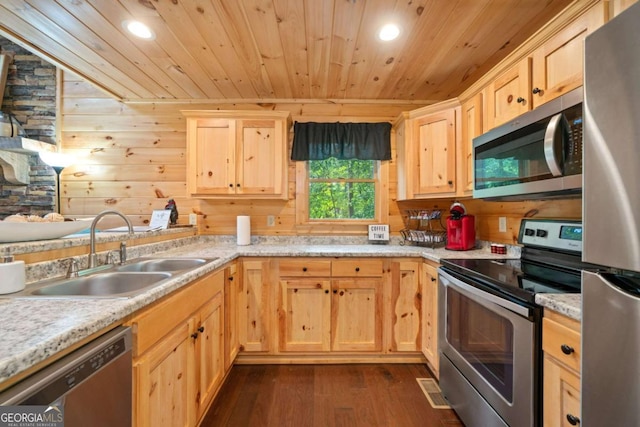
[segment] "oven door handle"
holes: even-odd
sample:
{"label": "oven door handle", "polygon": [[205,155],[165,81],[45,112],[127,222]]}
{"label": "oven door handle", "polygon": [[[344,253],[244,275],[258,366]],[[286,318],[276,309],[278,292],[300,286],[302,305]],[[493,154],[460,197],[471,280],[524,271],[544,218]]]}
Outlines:
{"label": "oven door handle", "polygon": [[529,317],[531,313],[529,308],[510,301],[504,298],[491,294],[464,282],[441,270],[440,270],[439,274],[449,281],[453,287],[457,288],[466,292],[466,293],[476,297],[476,301],[481,298],[484,301],[488,301],[524,317]]}

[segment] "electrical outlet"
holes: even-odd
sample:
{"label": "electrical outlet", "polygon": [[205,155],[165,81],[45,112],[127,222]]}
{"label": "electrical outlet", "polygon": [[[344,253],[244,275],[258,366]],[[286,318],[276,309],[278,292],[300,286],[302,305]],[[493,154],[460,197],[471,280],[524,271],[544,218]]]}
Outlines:
{"label": "electrical outlet", "polygon": [[275,216],[273,215],[268,215],[267,218],[267,226],[271,227],[274,226],[275,226]]}
{"label": "electrical outlet", "polygon": [[197,214],[193,213],[190,213],[189,216],[189,224],[195,226],[197,225]]}
{"label": "electrical outlet", "polygon": [[503,232],[501,233],[507,232],[507,224],[506,217],[499,217],[499,232]]}

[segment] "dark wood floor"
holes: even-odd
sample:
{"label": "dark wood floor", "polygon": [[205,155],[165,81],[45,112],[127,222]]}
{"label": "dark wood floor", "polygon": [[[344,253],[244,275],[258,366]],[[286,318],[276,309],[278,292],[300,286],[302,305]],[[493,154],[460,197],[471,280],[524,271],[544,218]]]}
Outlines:
{"label": "dark wood floor", "polygon": [[432,377],[426,367],[419,364],[366,364],[362,365],[238,365],[234,366],[201,426],[294,426],[298,427],[313,426],[321,427],[340,426],[385,426],[457,427],[463,426],[453,411],[448,409],[432,409],[417,382],[416,378]]}

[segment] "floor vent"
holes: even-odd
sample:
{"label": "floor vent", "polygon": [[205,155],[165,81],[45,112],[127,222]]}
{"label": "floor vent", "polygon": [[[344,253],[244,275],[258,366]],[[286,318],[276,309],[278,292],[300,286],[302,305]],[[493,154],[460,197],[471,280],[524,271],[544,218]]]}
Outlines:
{"label": "floor vent", "polygon": [[431,406],[435,409],[450,409],[448,403],[442,394],[440,389],[435,379],[429,378],[416,378],[417,381],[420,387],[427,398]]}

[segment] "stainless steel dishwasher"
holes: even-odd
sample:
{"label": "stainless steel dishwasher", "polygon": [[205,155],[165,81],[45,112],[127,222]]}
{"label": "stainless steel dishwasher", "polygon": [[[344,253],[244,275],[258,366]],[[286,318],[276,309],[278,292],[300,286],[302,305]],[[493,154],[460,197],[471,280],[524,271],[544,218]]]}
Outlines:
{"label": "stainless steel dishwasher", "polygon": [[80,426],[104,427],[121,426],[132,426],[132,369],[131,332],[129,327],[119,327],[103,335],[22,381],[0,394],[0,405],[55,405],[62,410],[65,427]]}

